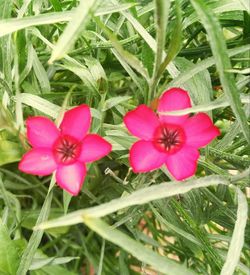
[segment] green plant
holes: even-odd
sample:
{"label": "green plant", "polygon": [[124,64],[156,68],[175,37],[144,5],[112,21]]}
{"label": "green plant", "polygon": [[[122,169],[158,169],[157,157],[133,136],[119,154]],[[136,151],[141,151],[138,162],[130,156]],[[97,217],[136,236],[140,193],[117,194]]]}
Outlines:
{"label": "green plant", "polygon": [[[249,103],[249,4],[244,0],[174,0],[137,1],[123,0],[100,1],[88,0],[46,0],[10,1],[0,0],[0,218],[0,274],[24,274],[28,272],[33,275],[51,274],[92,274],[94,269],[96,274],[139,274],[151,269],[167,274],[248,274],[250,265],[249,226],[247,215],[249,196]],[[154,108],[158,98],[168,87],[181,87],[189,91],[193,102],[193,108],[174,112],[178,115],[186,113],[207,112],[221,131],[221,136],[202,151],[196,176],[184,182],[174,182],[166,169],[144,174],[133,174],[129,167],[128,150],[135,139],[127,131],[122,121],[124,114],[142,103],[150,105]],[[41,115],[60,121],[64,109],[86,102],[91,108],[93,119],[91,131],[101,134],[113,145],[113,151],[108,157],[88,166],[89,172],[80,196],[73,198],[55,185],[54,177],[36,177],[21,173],[17,167],[18,161],[29,147],[25,135],[25,120],[28,116]]]}

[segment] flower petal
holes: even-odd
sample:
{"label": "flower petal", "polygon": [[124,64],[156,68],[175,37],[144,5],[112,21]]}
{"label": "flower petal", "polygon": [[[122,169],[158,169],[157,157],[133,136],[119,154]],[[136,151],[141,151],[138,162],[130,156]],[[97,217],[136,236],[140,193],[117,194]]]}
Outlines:
{"label": "flower petal", "polygon": [[[159,101],[158,110],[158,112],[167,112],[171,111],[180,110],[191,107],[191,103],[190,98],[187,91],[184,90],[180,88],[172,88],[164,92]],[[165,123],[175,124],[180,125],[184,123],[189,116],[190,115],[175,116],[167,115],[163,115],[159,115],[161,121]]]}
{"label": "flower petal", "polygon": [[60,126],[63,135],[68,135],[74,137],[80,141],[84,138],[90,127],[91,120],[91,116],[90,109],[88,105],[83,104],[70,110],[66,112],[65,111],[64,117]]}
{"label": "flower petal", "polygon": [[57,167],[57,165],[54,159],[53,154],[51,150],[46,148],[36,148],[31,150],[25,154],[24,155],[19,163],[18,169],[19,168],[22,172],[35,175],[44,176],[51,174]]}
{"label": "flower petal", "polygon": [[131,111],[126,114],[124,118],[124,122],[129,131],[134,135],[140,138],[145,140],[149,140],[152,139],[155,129],[160,125],[159,120],[157,116],[148,106],[144,105],[139,105],[136,109]]}
{"label": "flower petal", "polygon": [[78,162],[73,163],[75,164],[67,165],[60,165],[57,170],[56,173],[56,181],[60,187],[70,193],[71,195],[76,196],[80,192],[86,173],[86,168],[85,164]]}
{"label": "flower petal", "polygon": [[166,161],[166,165],[171,174],[173,175],[175,179],[179,180],[183,180],[194,175],[196,171],[197,165],[197,161],[199,157],[199,151],[195,148],[188,146],[184,146],[181,150],[176,153],[172,155],[169,155]]}
{"label": "flower petal", "polygon": [[212,121],[208,115],[204,113],[199,113],[188,119],[187,120],[183,126],[186,136],[186,142],[187,144],[192,146],[198,148],[202,147],[206,145],[219,135],[220,135],[220,133],[219,129],[215,126],[214,126]]}
{"label": "flower petal", "polygon": [[156,169],[159,168],[165,163],[167,156],[165,153],[160,152],[156,149],[151,141],[147,141],[141,140],[136,142],[132,145],[132,146],[130,150],[130,163],[132,167],[134,172],[138,173],[139,172],[148,172]]}
{"label": "flower petal", "polygon": [[26,120],[27,130],[27,135],[29,142],[33,147],[42,148],[51,148],[53,144],[59,136],[60,134],[59,130],[57,129],[55,125],[52,121],[45,117],[41,117],[37,116],[35,117],[31,117]]}
{"label": "flower petal", "polygon": [[109,143],[104,139],[100,136],[96,134],[88,134],[84,139],[82,142],[82,146],[81,155],[80,153],[79,161],[84,162],[90,162],[98,160],[103,157],[110,153],[110,152],[112,148],[111,144]]}

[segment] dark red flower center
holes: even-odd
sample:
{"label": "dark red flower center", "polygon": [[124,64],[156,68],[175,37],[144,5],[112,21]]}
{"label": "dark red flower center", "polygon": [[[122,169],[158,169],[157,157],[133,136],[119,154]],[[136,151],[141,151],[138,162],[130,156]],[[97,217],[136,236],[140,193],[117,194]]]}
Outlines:
{"label": "dark red flower center", "polygon": [[54,152],[54,156],[57,162],[65,165],[67,164],[71,164],[75,162],[79,156],[81,151],[81,144],[78,140],[73,137],[66,135],[65,135],[58,138],[53,147],[54,147],[53,152]]}
{"label": "dark red flower center", "polygon": [[156,148],[160,151],[165,152],[171,154],[175,153],[180,150],[184,143],[185,139],[185,135],[183,130],[180,126],[171,124],[161,124],[156,130],[154,134],[154,138],[153,143]]}

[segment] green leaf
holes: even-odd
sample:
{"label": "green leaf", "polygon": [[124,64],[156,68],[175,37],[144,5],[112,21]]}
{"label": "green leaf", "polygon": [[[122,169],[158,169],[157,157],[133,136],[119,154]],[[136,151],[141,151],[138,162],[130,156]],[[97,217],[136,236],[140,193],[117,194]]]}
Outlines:
{"label": "green leaf", "polygon": [[82,222],[82,218],[85,217],[96,218],[104,216],[130,206],[144,204],[151,201],[185,193],[195,188],[205,187],[214,185],[223,184],[227,185],[228,183],[225,177],[217,176],[209,176],[199,179],[186,181],[184,185],[183,182],[171,182],[163,183],[144,188],[134,192],[127,196],[117,199],[111,201],[88,209],[80,210],[76,211],[58,219],[46,222],[37,226],[36,229],[45,229],[53,227],[69,225],[80,223]]}
{"label": "green leaf", "polygon": [[144,66],[147,70],[150,76],[152,76],[154,64],[154,54],[151,48],[150,48],[145,42],[142,47],[141,59]]}
{"label": "green leaf", "polygon": [[[145,41],[148,45],[153,51],[155,54],[157,51],[157,43],[156,41],[148,32],[136,18],[132,16],[129,12],[123,11],[121,11],[121,13],[131,24],[139,34]],[[169,64],[167,67],[167,69],[171,76],[174,77],[177,75],[177,70],[173,63],[169,63]],[[117,0],[112,0],[113,3],[116,4],[118,3]],[[163,58],[165,58],[166,54],[167,53],[163,52]],[[167,11],[166,9],[165,13]]]}
{"label": "green leaf", "polygon": [[[207,104],[203,104],[199,105],[189,108],[184,109],[179,111],[159,112],[160,114],[171,115],[181,115],[199,112],[206,112],[214,109],[226,107],[230,106],[230,102],[224,97],[221,97]],[[241,98],[241,102],[249,105],[250,103],[250,97],[248,96],[243,96],[242,94]]]}
{"label": "green leaf", "polygon": [[33,62],[33,68],[36,75],[38,81],[41,87],[42,92],[45,93],[49,93],[50,91],[50,84],[47,73],[39,59],[36,52],[32,46],[31,49],[33,56],[32,58]]}
{"label": "green leaf", "polygon": [[[121,13],[132,25],[135,29],[145,41],[152,49],[155,53],[156,52],[157,46],[156,40],[151,36],[137,19],[128,12],[126,11],[121,11]],[[117,5],[118,4],[119,4],[117,0],[111,0],[113,4]]]}
{"label": "green leaf", "polygon": [[[33,26],[45,25],[50,24],[54,24],[60,22],[71,21],[75,15],[75,11],[69,10],[71,11],[54,12],[36,15],[37,16],[30,16],[22,18],[14,18],[2,20],[0,22],[0,37],[5,35],[10,34],[19,30]],[[130,3],[126,4],[121,4],[107,8],[100,8],[95,12],[95,16],[99,16],[116,12],[122,11],[131,7],[135,5],[134,3]],[[11,8],[10,2],[3,1],[6,5],[6,7]],[[2,18],[8,18],[6,16]],[[4,8],[0,10],[5,10]]]}
{"label": "green leaf", "polygon": [[199,0],[190,0],[200,18],[207,32],[213,54],[215,58],[215,62],[220,78],[221,83],[224,91],[230,103],[232,109],[236,117],[240,124],[247,141],[250,143],[250,132],[248,126],[246,115],[242,107],[239,94],[236,86],[233,74],[226,72],[232,68],[227,50],[225,41],[223,37],[223,33],[218,21],[212,11],[205,5],[203,1]]}
{"label": "green leaf", "polygon": [[[235,11],[243,11],[245,10],[249,12],[249,3],[245,3],[249,0],[221,0],[219,1],[207,1],[208,3],[209,8],[213,11],[213,13],[220,15],[223,13]],[[184,23],[184,27],[185,29],[192,24],[200,20],[200,17],[193,13],[190,16],[185,18]]]}
{"label": "green leaf", "polygon": [[103,241],[101,251],[100,259],[98,268],[98,272],[97,275],[102,275],[103,265],[104,256],[105,250],[105,241],[103,238]]}
{"label": "green leaf", "polygon": [[152,266],[156,270],[165,274],[195,274],[191,270],[186,268],[185,266],[175,262],[154,252],[140,243],[134,240],[130,237],[116,229],[110,226],[100,219],[94,218],[84,217],[83,221],[88,227],[97,233],[105,239],[119,246],[141,261]]}
{"label": "green leaf", "polygon": [[103,22],[96,17],[95,20],[96,22],[104,32],[110,40],[112,44],[115,49],[124,60],[147,80],[149,79],[148,73],[146,69],[144,68],[142,63],[136,56],[125,50],[123,48],[119,42],[116,37],[103,23]]}
{"label": "green leaf", "polygon": [[124,10],[126,10],[135,6],[137,4],[135,3],[123,3],[125,4],[120,3],[116,5],[107,5],[106,1],[105,3],[104,1],[104,7],[100,7],[96,10],[95,15],[96,16],[101,16],[113,13],[120,12]]}
{"label": "green leaf", "polygon": [[[117,50],[113,49],[111,49],[111,51],[123,67],[133,80],[134,82],[140,90],[142,92],[144,92],[144,89],[143,84],[139,78],[136,74],[131,68],[129,64],[124,59],[124,58]],[[97,33],[95,32],[93,33],[100,39],[105,42],[107,42],[107,40]]]}
{"label": "green leaf", "polygon": [[[209,70],[202,70],[204,71],[200,72],[195,75],[190,79],[184,83],[180,85],[180,87],[185,89],[185,90],[189,91],[191,97],[194,104],[195,105],[209,105],[210,101],[211,101],[213,92],[212,87],[210,75],[208,71]],[[184,58],[176,58],[174,62],[177,67],[180,71],[181,73],[189,70],[194,64],[190,61]]]}
{"label": "green leaf", "polygon": [[67,269],[62,267],[62,266],[57,265],[53,265],[51,266],[45,266],[42,268],[38,270],[35,270],[29,271],[31,275],[55,275],[59,274],[68,275],[78,275],[78,274],[67,270]]}
{"label": "green leaf", "polygon": [[63,192],[63,202],[64,210],[64,214],[67,214],[69,205],[71,201],[72,197],[72,195],[66,191],[64,189]]}
{"label": "green leaf", "polygon": [[[34,256],[39,245],[42,239],[43,234],[43,230],[36,230],[38,231],[33,231],[33,232],[30,238],[27,246],[23,253],[16,275],[26,275],[26,274],[30,267]],[[53,191],[49,190],[41,210],[38,218],[36,224],[37,225],[47,220],[50,212],[51,204],[53,196]],[[51,180],[50,186],[53,186],[55,183],[54,175]]]}
{"label": "green leaf", "polygon": [[79,257],[52,257],[48,258],[42,257],[44,258],[34,258],[30,266],[29,270],[33,270],[40,269],[46,266],[53,265],[58,265],[67,263],[72,261],[76,259],[79,259]]}
{"label": "green leaf", "polygon": [[58,41],[55,47],[52,51],[51,57],[50,58],[49,63],[53,63],[56,60],[61,58],[65,56],[65,55],[74,43],[78,37],[85,27],[88,21],[90,16],[94,11],[94,7],[97,1],[95,0],[81,0],[80,4],[74,12],[72,20],[70,21],[61,36],[60,36]]}
{"label": "green leaf", "polygon": [[[205,60],[199,62],[191,67],[186,71],[180,74],[175,78],[168,84],[168,87],[173,87],[181,85],[186,82],[190,79],[195,75],[200,72],[212,66],[216,63],[216,58],[214,57],[210,57],[206,59],[203,59]],[[246,45],[232,49],[227,50],[229,58],[230,57],[235,56],[235,55],[246,52],[250,50],[250,45]]]}
{"label": "green leaf", "polygon": [[5,275],[16,275],[17,267],[18,269],[19,257],[17,247],[15,246],[15,242],[11,240],[6,228],[0,220],[0,274]]}
{"label": "green leaf", "polygon": [[63,65],[59,65],[62,67],[66,69],[71,71],[78,76],[87,87],[92,91],[96,93],[98,93],[98,89],[96,80],[95,79],[88,68],[82,64],[81,64],[78,62],[76,62],[72,59],[67,58],[67,62],[66,60]]}
{"label": "green leaf", "polygon": [[20,96],[20,100],[22,103],[32,107],[47,115],[52,116],[50,117],[56,118],[58,115],[60,111],[60,106],[56,105],[45,99],[36,95],[31,94],[27,93],[21,93]]}
{"label": "green leaf", "polygon": [[73,17],[74,12],[70,11],[66,11],[64,12],[59,12],[34,16],[26,17],[20,19],[14,18],[3,20],[0,21],[0,37],[28,27],[40,25],[58,23],[56,22],[70,21]]}
{"label": "green leaf", "polygon": [[237,218],[234,229],[231,242],[229,248],[227,256],[226,261],[221,271],[221,275],[230,275],[234,274],[234,272],[240,259],[241,251],[244,244],[244,241],[245,229],[248,218],[248,206],[247,201],[245,196],[240,189],[236,187],[237,195],[238,199],[238,203]]}
{"label": "green leaf", "polygon": [[132,98],[129,96],[118,96],[111,98],[105,101],[105,103],[103,107],[103,111],[109,110],[110,109],[119,104],[123,102],[127,102],[127,101]]}
{"label": "green leaf", "polygon": [[10,141],[6,140],[2,140],[1,136],[0,138],[0,166],[3,165],[10,163],[12,163],[20,160],[22,155],[22,150],[20,146],[20,144]]}

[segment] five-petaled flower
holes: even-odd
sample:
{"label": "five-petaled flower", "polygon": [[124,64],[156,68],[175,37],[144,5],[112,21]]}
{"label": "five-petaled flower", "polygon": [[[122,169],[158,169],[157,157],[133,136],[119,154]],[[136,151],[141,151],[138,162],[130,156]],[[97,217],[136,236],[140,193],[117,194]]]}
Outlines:
{"label": "five-petaled flower", "polygon": [[191,107],[190,97],[187,92],[179,88],[173,88],[163,93],[160,99],[158,107],[159,117],[150,108],[145,105],[141,105],[126,114],[124,118],[124,122],[129,131],[135,136],[141,139],[133,144],[130,150],[130,163],[134,172],[146,172],[154,170],[165,164],[174,178],[178,180],[182,180],[194,175],[196,171],[199,154],[198,148],[205,146],[221,133],[213,123],[208,115],[204,113],[199,113],[193,116],[185,115],[177,116],[160,114],[160,113],[184,109]]}
{"label": "five-petaled flower", "polygon": [[65,112],[63,119],[58,129],[52,121],[45,117],[38,116],[28,118],[26,122],[27,126],[27,137],[29,142],[33,148],[23,156],[19,164],[19,169],[24,172],[35,175],[44,176],[49,175],[56,170],[56,182],[61,188],[73,195],[77,195],[81,189],[86,173],[86,163],[98,160],[111,152],[111,145],[99,135],[87,133],[90,127],[91,119],[90,108],[84,104]]}

